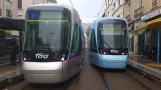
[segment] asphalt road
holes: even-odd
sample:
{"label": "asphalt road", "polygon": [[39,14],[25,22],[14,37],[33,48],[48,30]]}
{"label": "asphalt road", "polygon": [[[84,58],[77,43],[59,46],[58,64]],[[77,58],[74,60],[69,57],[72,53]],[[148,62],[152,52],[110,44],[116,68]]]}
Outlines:
{"label": "asphalt road", "polygon": [[[44,84],[39,85],[35,85],[27,83],[26,81],[21,81],[23,82],[13,85],[11,85],[3,89],[4,90],[161,90],[161,85],[158,84],[144,77],[138,73],[128,68],[127,69],[125,72],[118,70],[116,70],[102,69],[91,65],[89,61],[88,54],[87,52],[85,58],[83,67],[80,73],[81,74],[78,74],[66,82],[61,84],[44,85]],[[102,74],[103,78],[101,76]]]}

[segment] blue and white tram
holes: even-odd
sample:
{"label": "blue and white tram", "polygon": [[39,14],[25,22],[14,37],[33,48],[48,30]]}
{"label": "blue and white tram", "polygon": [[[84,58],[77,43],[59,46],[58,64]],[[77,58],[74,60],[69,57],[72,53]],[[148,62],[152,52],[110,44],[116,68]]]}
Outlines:
{"label": "blue and white tram", "polygon": [[127,19],[116,17],[103,17],[98,19],[97,19],[93,22],[92,27],[92,29],[89,38],[89,47],[90,45],[89,51],[89,55],[91,64],[93,64],[102,68],[117,69],[125,69],[127,65],[128,55],[128,40],[129,42],[128,35],[128,31],[127,26],[128,28],[128,24],[126,20]]}
{"label": "blue and white tram", "polygon": [[73,8],[68,6],[56,4],[37,4],[32,6],[27,9],[25,23],[24,38],[22,60],[22,67],[25,79],[30,83],[38,83],[36,84],[45,83],[60,83],[70,78],[74,75],[80,72],[82,66],[84,55],[83,57],[84,49],[83,32],[81,24],[81,20],[77,11]]}

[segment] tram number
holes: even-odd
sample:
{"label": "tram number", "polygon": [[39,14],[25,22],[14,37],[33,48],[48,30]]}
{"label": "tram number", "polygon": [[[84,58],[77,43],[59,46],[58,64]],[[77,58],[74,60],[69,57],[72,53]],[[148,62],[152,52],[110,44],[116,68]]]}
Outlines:
{"label": "tram number", "polygon": [[35,55],[37,57],[35,58],[42,59],[47,59],[49,55],[41,53],[39,53]]}
{"label": "tram number", "polygon": [[111,53],[119,53],[119,50],[111,50]]}

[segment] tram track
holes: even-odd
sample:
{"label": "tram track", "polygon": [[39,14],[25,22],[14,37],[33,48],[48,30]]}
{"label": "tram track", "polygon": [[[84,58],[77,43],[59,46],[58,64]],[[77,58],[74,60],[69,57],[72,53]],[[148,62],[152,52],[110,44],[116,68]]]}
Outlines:
{"label": "tram track", "polygon": [[[104,69],[98,69],[98,71],[102,80],[103,83],[105,87],[105,90],[117,90],[115,89],[123,90],[129,90],[127,89],[136,90],[131,88],[136,88],[134,87],[138,88],[139,87],[137,84],[136,86],[136,81],[141,87],[145,88],[142,90],[150,90],[149,88],[142,84],[136,79],[127,73],[127,70],[126,72],[122,72],[122,70],[118,70]],[[131,84],[129,83],[135,83],[134,86]],[[125,84],[125,82],[128,82],[128,81],[130,82]],[[116,88],[114,85],[114,84],[117,86]]]}
{"label": "tram track", "polygon": [[131,77],[131,78],[137,82],[143,87],[147,90],[152,90],[150,88],[143,83],[141,82],[132,75],[127,72],[124,73],[126,74]]}
{"label": "tram track", "polygon": [[[155,82],[150,80],[142,74],[140,74],[140,73],[133,70],[130,70],[132,69],[128,67],[126,71],[124,72],[123,72],[119,70],[112,70],[106,69],[108,70],[104,69],[98,69],[98,71],[101,77],[104,84],[104,86],[107,85],[106,87],[107,87],[109,88],[104,90],[108,90],[130,90],[128,89],[133,90],[160,90],[161,87],[160,84],[155,83]],[[116,86],[118,87],[115,87]]]}
{"label": "tram track", "polygon": [[69,87],[73,85],[76,85],[76,87],[79,81],[79,75],[78,74],[74,76],[68,80],[64,82],[56,84],[29,84],[25,86],[21,89],[19,90],[40,90],[38,89],[45,90],[68,90]]}
{"label": "tram track", "polygon": [[101,71],[98,70],[100,77],[101,75],[102,82],[104,85],[105,90],[110,90],[107,83],[107,79],[106,81]]}
{"label": "tram track", "polygon": [[[161,83],[158,81],[159,79],[153,76],[151,76],[148,74],[144,72],[130,66],[128,66],[128,71],[124,73],[130,76],[141,85],[148,90],[152,90],[154,87],[155,86],[155,87],[160,86],[161,89]],[[157,88],[154,89],[157,90]],[[154,85],[152,85],[153,83]]]}
{"label": "tram track", "polygon": [[92,64],[91,64],[97,71],[98,72],[100,77],[101,77],[101,80],[104,86],[105,90],[110,90],[109,86],[108,85],[107,80],[105,80],[103,73],[102,68],[100,68]]}

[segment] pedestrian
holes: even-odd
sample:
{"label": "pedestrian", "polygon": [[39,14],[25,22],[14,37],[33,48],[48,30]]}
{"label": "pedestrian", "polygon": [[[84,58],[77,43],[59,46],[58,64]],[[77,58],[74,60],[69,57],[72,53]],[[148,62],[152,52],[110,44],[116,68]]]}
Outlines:
{"label": "pedestrian", "polygon": [[16,65],[16,61],[17,47],[18,47],[16,42],[16,38],[12,38],[11,44],[10,47],[11,45],[10,55],[11,65]]}
{"label": "pedestrian", "polygon": [[146,57],[144,58],[148,57],[148,49],[149,51],[148,45],[146,45],[144,50],[143,53],[143,57]]}

